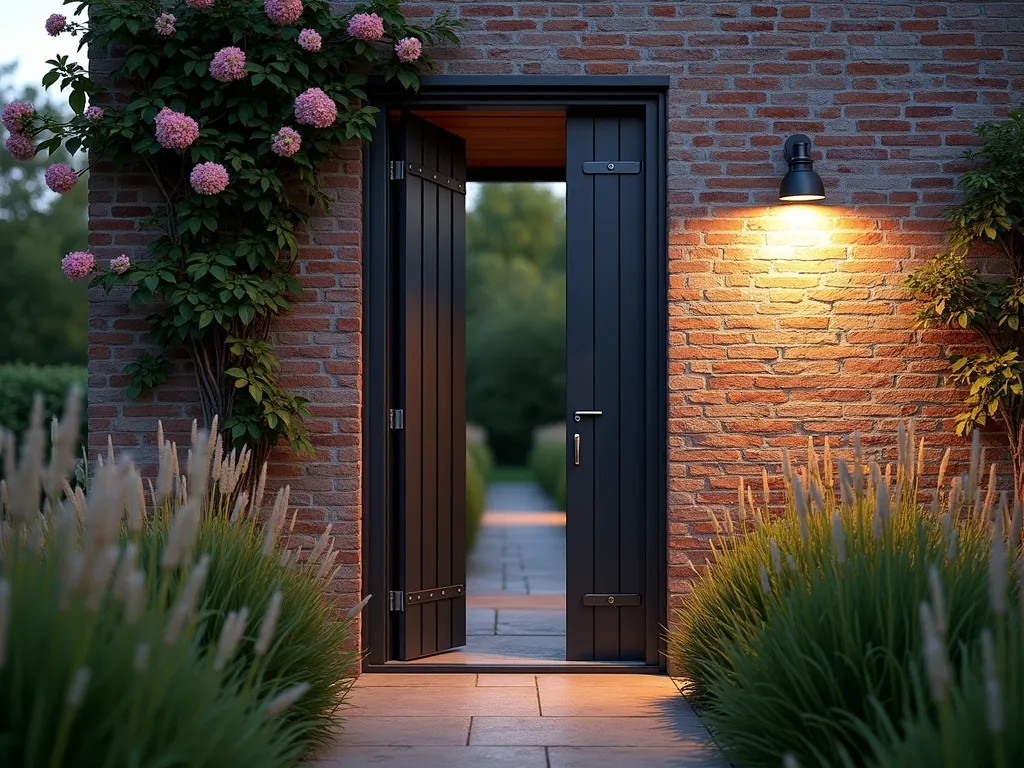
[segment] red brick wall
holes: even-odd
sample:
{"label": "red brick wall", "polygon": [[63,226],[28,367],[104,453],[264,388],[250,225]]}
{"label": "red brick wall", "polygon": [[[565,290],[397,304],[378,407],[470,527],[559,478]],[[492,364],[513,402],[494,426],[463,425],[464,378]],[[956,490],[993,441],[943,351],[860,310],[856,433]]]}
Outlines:
{"label": "red brick wall", "polygon": [[[685,559],[703,560],[711,531],[708,514],[731,507],[740,475],[756,476],[764,463],[777,465],[781,446],[805,447],[808,434],[845,445],[852,430],[862,430],[869,445],[889,445],[899,419],[911,416],[933,445],[949,443],[948,419],[956,410],[956,396],[940,387],[947,353],[965,348],[962,335],[913,329],[914,306],[901,286],[907,273],[941,247],[942,210],[956,198],[954,184],[973,126],[1024,101],[1024,15],[1019,2],[955,1],[847,2],[498,2],[422,0],[404,4],[409,16],[427,16],[448,7],[466,22],[463,47],[438,52],[444,72],[455,74],[661,74],[671,76],[668,170],[670,249],[670,588],[673,606],[683,605],[690,575]],[[290,384],[313,401],[316,459],[301,463],[280,452],[274,476],[291,483],[305,532],[333,520],[346,561],[338,587],[353,603],[359,586],[361,192],[358,150],[351,150],[331,176],[336,206],[313,225],[303,264],[304,303],[279,327],[276,341]],[[95,449],[111,430],[119,443],[133,445],[150,432],[156,415],[183,426],[194,410],[186,370],[163,392],[126,404],[120,368],[145,342],[145,327],[127,317],[120,297],[92,296],[89,424]],[[97,256],[117,255],[142,244],[131,222],[150,201],[129,178],[96,173],[92,183],[93,246]],[[789,209],[773,204],[783,167],[780,145],[793,132],[809,133],[828,194],[827,206]]]}

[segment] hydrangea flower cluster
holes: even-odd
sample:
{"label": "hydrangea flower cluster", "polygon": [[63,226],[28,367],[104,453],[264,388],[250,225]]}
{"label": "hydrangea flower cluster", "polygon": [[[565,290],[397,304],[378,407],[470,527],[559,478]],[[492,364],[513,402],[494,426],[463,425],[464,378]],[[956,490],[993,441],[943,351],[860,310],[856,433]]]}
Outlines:
{"label": "hydrangea flower cluster", "polygon": [[90,121],[95,121],[102,120],[106,112],[101,108],[97,106],[90,106],[85,112],[86,119]]}
{"label": "hydrangea flower cluster", "polygon": [[185,149],[195,142],[199,135],[199,125],[193,118],[165,107],[155,119],[157,141],[163,147],[169,149]]}
{"label": "hydrangea flower cluster", "polygon": [[229,82],[244,79],[246,75],[245,67],[246,63],[246,55],[239,47],[231,46],[222,49],[215,54],[210,66],[210,73],[213,78],[221,82]]}
{"label": "hydrangea flower cluster", "polygon": [[186,5],[191,8],[196,9],[203,9],[208,8],[213,6],[216,0],[186,0]]}
{"label": "hydrangea flower cluster", "polygon": [[422,44],[419,39],[412,37],[407,37],[398,41],[394,47],[399,61],[403,63],[411,63],[416,61],[422,56]]}
{"label": "hydrangea flower cluster", "polygon": [[13,134],[23,133],[25,129],[29,126],[35,114],[34,106],[27,102],[12,102],[4,108],[0,119],[5,127]]}
{"label": "hydrangea flower cluster", "polygon": [[131,268],[130,258],[127,255],[124,254],[110,261],[110,269],[117,274],[123,274]]}
{"label": "hydrangea flower cluster", "polygon": [[50,166],[45,173],[45,182],[49,189],[54,192],[60,194],[64,194],[72,190],[76,185],[79,177],[73,167],[63,163],[57,163]]}
{"label": "hydrangea flower cluster", "polygon": [[381,40],[385,33],[382,17],[374,13],[361,13],[353,15],[349,22],[347,29],[349,34],[358,39],[371,42]]}
{"label": "hydrangea flower cluster", "polygon": [[274,137],[271,148],[274,153],[282,157],[289,158],[296,154],[301,149],[301,136],[293,129],[289,127],[282,127]]}
{"label": "hydrangea flower cluster", "polygon": [[300,47],[309,52],[316,52],[321,50],[322,46],[322,37],[318,32],[312,29],[303,29],[298,36],[298,43]]}
{"label": "hydrangea flower cluster", "polygon": [[273,23],[282,26],[293,23],[302,15],[303,7],[301,0],[265,0],[264,8],[267,15]]}
{"label": "hydrangea flower cluster", "polygon": [[227,188],[230,178],[227,170],[223,165],[213,162],[207,162],[196,165],[190,176],[190,182],[195,191],[204,195],[218,195]]}
{"label": "hydrangea flower cluster", "polygon": [[318,128],[327,128],[334,124],[337,118],[337,105],[322,89],[313,87],[305,91],[297,97],[294,107],[296,117],[300,123],[311,125]]}
{"label": "hydrangea flower cluster", "polygon": [[176,31],[176,16],[170,13],[165,12],[156,18],[154,28],[157,34],[162,36],[169,37],[174,35]]}
{"label": "hydrangea flower cluster", "polygon": [[22,134],[12,134],[7,140],[5,146],[8,151],[16,160],[23,161],[31,160],[35,155],[36,149],[34,143],[27,137]]}
{"label": "hydrangea flower cluster", "polygon": [[67,254],[62,260],[62,270],[66,277],[73,280],[80,279],[86,277],[94,271],[95,267],[95,258],[91,253],[78,251]]}
{"label": "hydrangea flower cluster", "polygon": [[67,20],[65,16],[60,14],[53,14],[46,19],[45,26],[46,32],[53,37],[59,36],[67,27]]}

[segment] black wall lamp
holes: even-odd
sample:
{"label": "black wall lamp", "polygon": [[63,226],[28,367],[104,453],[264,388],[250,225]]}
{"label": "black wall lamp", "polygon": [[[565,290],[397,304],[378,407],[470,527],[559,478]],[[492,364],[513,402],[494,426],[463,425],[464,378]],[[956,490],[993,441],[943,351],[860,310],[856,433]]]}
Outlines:
{"label": "black wall lamp", "polygon": [[806,202],[819,201],[825,198],[824,186],[820,177],[813,169],[813,163],[810,157],[810,138],[802,134],[795,134],[787,139],[784,148],[784,156],[790,168],[780,184],[779,200],[785,202]]}

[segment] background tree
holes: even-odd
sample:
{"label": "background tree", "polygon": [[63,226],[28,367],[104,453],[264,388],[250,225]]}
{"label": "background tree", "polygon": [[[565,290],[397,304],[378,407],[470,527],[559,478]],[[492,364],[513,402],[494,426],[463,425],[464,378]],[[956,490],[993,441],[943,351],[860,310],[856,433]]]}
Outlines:
{"label": "background tree", "polygon": [[[87,362],[87,317],[88,285],[68,281],[60,272],[60,259],[65,253],[81,249],[87,241],[87,185],[81,184],[65,196],[58,197],[47,190],[43,178],[46,167],[53,161],[69,162],[66,153],[61,152],[50,158],[45,152],[29,162],[18,162],[5,152],[0,152],[0,330],[0,363],[21,362],[40,364],[72,363],[83,365]],[[10,83],[14,65],[0,68],[0,103],[20,100],[36,103],[40,110],[55,115],[65,114],[55,103],[39,101],[37,90],[28,88],[18,93]]]}
{"label": "background tree", "polygon": [[1012,112],[1008,121],[982,123],[976,130],[982,145],[965,153],[968,161],[977,165],[964,173],[959,183],[965,194],[964,200],[946,213],[952,225],[948,249],[908,279],[908,286],[927,298],[918,318],[920,327],[935,325],[974,330],[986,349],[983,353],[951,356],[952,373],[947,382],[967,388],[966,408],[957,418],[956,431],[963,436],[995,419],[1001,424],[1008,438],[1016,491],[1024,499],[1024,257],[1024,108]]}
{"label": "background tree", "polygon": [[483,184],[476,206],[467,216],[467,411],[469,420],[485,427],[498,463],[508,465],[524,465],[535,427],[563,418],[565,398],[565,228],[564,201],[545,186],[525,184]]}

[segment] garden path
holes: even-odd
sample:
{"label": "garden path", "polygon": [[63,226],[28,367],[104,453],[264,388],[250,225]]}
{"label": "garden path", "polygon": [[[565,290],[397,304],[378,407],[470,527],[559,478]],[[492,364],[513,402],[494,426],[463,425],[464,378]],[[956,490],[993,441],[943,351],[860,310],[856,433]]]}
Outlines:
{"label": "garden path", "polygon": [[505,768],[727,768],[728,764],[710,744],[708,733],[669,677],[637,674],[377,674],[364,674],[356,684],[343,715],[345,722],[336,746],[322,754],[314,768],[479,768],[484,765]]}
{"label": "garden path", "polygon": [[461,649],[420,660],[420,663],[457,664],[565,664],[565,514],[532,482],[500,482],[489,486],[486,510],[476,546],[469,557],[467,579],[467,645]]}

